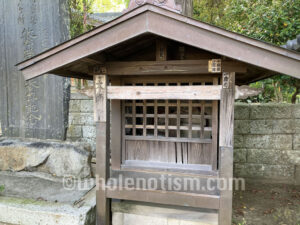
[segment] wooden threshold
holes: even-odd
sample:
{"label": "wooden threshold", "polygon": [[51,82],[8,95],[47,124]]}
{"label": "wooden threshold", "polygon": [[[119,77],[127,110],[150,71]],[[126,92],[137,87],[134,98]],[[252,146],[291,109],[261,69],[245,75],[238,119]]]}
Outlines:
{"label": "wooden threshold", "polygon": [[135,100],[143,100],[152,99],[157,100],[161,99],[186,100],[220,100],[222,86],[218,85],[213,85],[211,86],[109,86],[107,90],[107,95],[108,99],[115,99],[124,100],[128,99]]}
{"label": "wooden threshold", "polygon": [[106,197],[114,199],[137,201],[155,203],[169,205],[175,205],[180,206],[200,208],[215,209],[219,209],[219,203],[220,197],[217,195],[210,195],[198,194],[179,192],[170,192],[153,190],[135,189],[130,190],[120,189],[115,186],[111,186],[106,189]]}
{"label": "wooden threshold", "polygon": [[175,163],[157,162],[153,162],[138,160],[124,160],[126,161],[122,164],[122,168],[143,168],[154,169],[171,170],[176,171],[176,170],[180,171],[182,170],[194,172],[208,171],[208,172],[212,171],[212,167],[211,165],[197,164],[179,164]]}

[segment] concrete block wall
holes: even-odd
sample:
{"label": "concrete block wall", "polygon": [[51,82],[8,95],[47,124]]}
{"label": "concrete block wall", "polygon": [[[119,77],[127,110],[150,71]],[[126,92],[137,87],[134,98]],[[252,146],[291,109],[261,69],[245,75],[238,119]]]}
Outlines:
{"label": "concrete block wall", "polygon": [[252,179],[261,179],[268,182],[271,181],[275,182],[296,183],[300,184],[300,109],[300,105],[282,104],[246,104],[236,103],[235,108],[234,161],[234,176]]}
{"label": "concrete block wall", "polygon": [[69,111],[69,124],[67,132],[67,140],[72,141],[88,143],[91,147],[94,157],[95,155],[96,132],[95,125],[93,115],[93,100],[86,96],[76,92],[72,91],[71,93]]}
{"label": "concrete block wall", "polygon": [[[296,105],[286,104],[254,104],[236,103],[235,108],[234,165],[234,174],[238,177],[243,177],[251,179],[261,179],[267,182],[271,181],[275,182],[300,183],[300,104]],[[95,126],[93,120],[93,100],[85,96],[73,91],[71,94],[69,120],[69,126],[67,134],[68,140],[73,141],[82,141],[90,144],[95,157]]]}

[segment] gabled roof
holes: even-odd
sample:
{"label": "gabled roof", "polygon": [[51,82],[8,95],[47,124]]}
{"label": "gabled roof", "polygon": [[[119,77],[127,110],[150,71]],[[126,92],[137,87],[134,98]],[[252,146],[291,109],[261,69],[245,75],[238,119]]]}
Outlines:
{"label": "gabled roof", "polygon": [[[257,40],[210,25],[150,4],[146,4],[125,14],[110,22],[99,27],[76,38],[66,42],[25,61],[18,64],[18,69],[22,70],[26,80],[48,73],[69,76],[73,76],[72,74],[63,74],[61,71],[77,61],[100,52],[124,42],[142,35],[152,34],[180,42],[193,47],[205,50],[262,68],[266,70],[289,75],[300,79],[300,54],[296,52],[292,51]],[[76,71],[74,71],[74,78],[77,76]]]}

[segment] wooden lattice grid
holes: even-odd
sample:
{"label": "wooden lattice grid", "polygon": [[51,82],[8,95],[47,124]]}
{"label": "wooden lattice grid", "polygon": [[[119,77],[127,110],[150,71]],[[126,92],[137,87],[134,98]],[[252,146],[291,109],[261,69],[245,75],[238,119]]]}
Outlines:
{"label": "wooden lattice grid", "polygon": [[[124,127],[123,125],[125,139],[132,139],[142,137],[145,139],[149,138],[164,139],[172,138],[181,139],[205,140],[208,141],[212,139],[212,120],[213,106],[212,101],[196,100],[127,100],[123,102],[123,115]],[[135,85],[138,86],[162,86],[169,85],[167,86],[200,85],[212,85],[212,82],[161,82],[136,82],[124,83],[124,85],[129,86]]]}

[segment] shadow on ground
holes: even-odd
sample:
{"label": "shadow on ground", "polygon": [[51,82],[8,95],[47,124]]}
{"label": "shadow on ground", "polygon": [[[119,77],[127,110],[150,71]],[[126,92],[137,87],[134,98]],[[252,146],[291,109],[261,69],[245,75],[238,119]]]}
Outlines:
{"label": "shadow on ground", "polygon": [[236,225],[300,225],[300,186],[280,184],[263,184],[259,183],[255,184],[251,183],[246,185],[246,191],[234,191],[233,212],[233,224]]}

